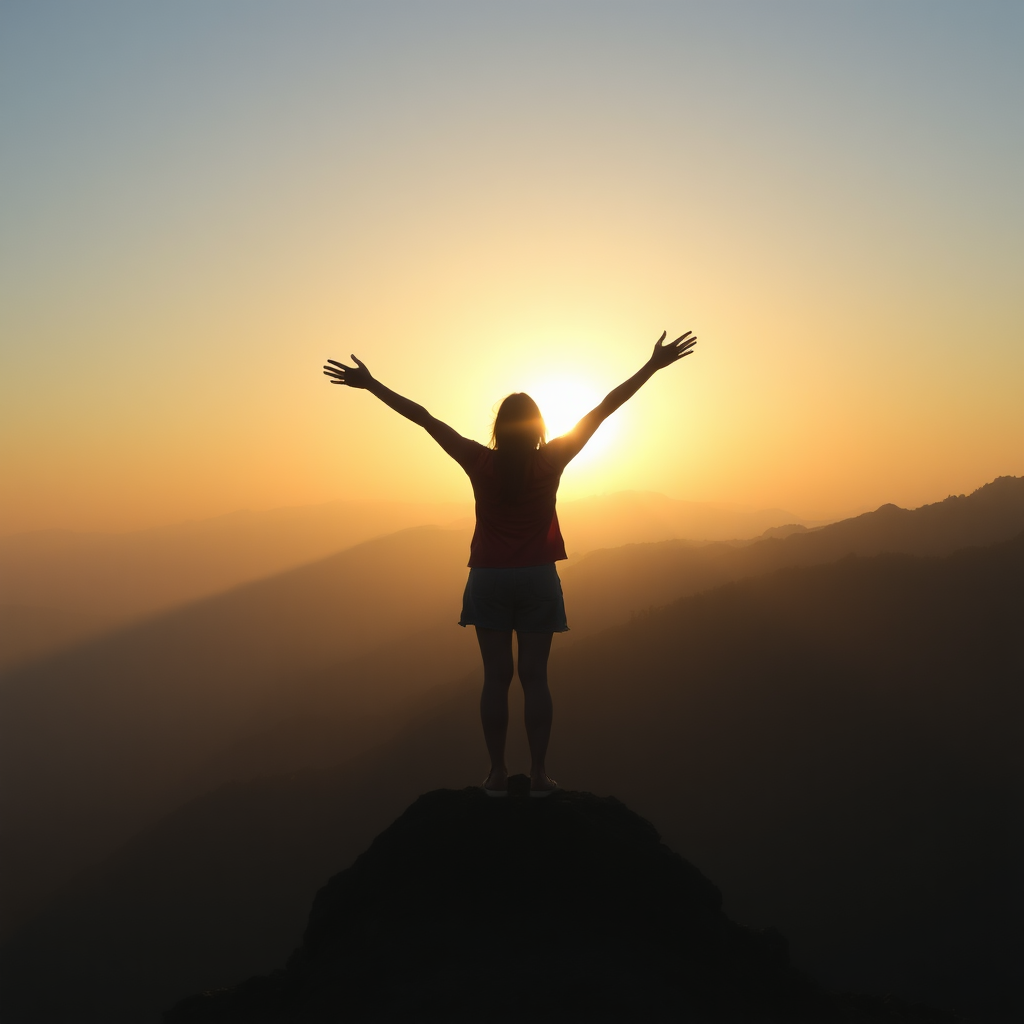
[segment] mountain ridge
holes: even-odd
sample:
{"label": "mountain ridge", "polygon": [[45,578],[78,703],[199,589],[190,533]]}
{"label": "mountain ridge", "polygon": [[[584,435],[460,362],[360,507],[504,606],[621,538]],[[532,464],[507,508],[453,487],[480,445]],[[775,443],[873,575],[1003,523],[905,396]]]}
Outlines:
{"label": "mountain ridge", "polygon": [[[36,531],[0,539],[0,672],[6,672],[60,650],[186,605],[317,561],[392,532],[442,522],[449,528],[466,529],[472,526],[469,503],[440,505],[389,502],[337,502],[324,505],[233,513],[214,518],[120,534],[79,534],[64,530]],[[762,537],[796,523],[817,530],[820,526],[778,509],[754,511],[672,499],[656,492],[626,491],[560,503],[559,508],[573,563],[584,553],[630,543],[655,543],[673,537],[704,543]]]}
{"label": "mountain ridge", "polygon": [[[427,525],[461,528],[472,525],[472,501],[441,503],[342,501],[309,506],[286,507],[262,511],[242,510],[210,518],[118,533],[37,530],[0,537],[0,626],[5,634],[6,651],[0,647],[0,667],[17,663],[46,648],[40,643],[29,644],[2,615],[20,613],[23,620],[33,608],[53,619],[57,613],[83,616],[64,630],[64,643],[96,631],[93,619],[120,625],[330,556],[353,546],[397,531]],[[780,510],[727,509],[711,503],[684,502],[653,492],[626,491],[563,502],[559,505],[577,552],[633,539],[654,540],[683,535],[717,539],[756,534],[794,514]]]}

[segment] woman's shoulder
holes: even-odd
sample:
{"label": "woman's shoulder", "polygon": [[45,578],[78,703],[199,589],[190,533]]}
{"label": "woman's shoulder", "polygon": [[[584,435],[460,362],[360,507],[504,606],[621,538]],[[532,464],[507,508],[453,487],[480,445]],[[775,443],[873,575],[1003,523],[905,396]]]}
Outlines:
{"label": "woman's shoulder", "polygon": [[492,460],[494,455],[494,450],[472,439],[466,439],[460,455],[459,461],[468,472],[478,471]]}
{"label": "woman's shoulder", "polygon": [[538,449],[538,457],[552,469],[561,473],[568,461],[566,440],[563,435],[552,440]]}

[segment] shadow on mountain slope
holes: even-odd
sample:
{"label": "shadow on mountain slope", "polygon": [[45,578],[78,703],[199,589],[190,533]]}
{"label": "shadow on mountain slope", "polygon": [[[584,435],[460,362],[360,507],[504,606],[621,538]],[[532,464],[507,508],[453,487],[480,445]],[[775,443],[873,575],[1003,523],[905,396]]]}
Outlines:
{"label": "shadow on mountain slope", "polygon": [[543,800],[530,799],[527,776],[517,776],[507,799],[490,799],[479,789],[433,791],[417,799],[347,870],[333,877],[317,894],[302,944],[284,969],[243,983],[233,989],[186,998],[164,1017],[167,1024],[192,1021],[423,1021],[636,1022],[652,1020],[758,1022],[950,1021],[953,1015],[870,1000],[829,997],[790,966],[784,937],[774,931],[754,932],[735,925],[721,911],[721,893],[700,872],[663,844],[654,828],[615,799],[562,790]]}
{"label": "shadow on mountain slope", "polygon": [[[469,534],[423,527],[361,545],[331,558],[184,608],[8,674],[0,685],[0,861],[4,923],[22,918],[46,891],[185,799],[249,772],[251,752],[244,749],[246,738],[327,718],[337,724],[337,748],[327,762],[336,762],[394,733],[397,705],[468,670],[478,657],[473,638],[455,626]],[[325,763],[323,742],[305,734],[297,744],[308,764]],[[252,774],[264,774],[277,763],[272,750]],[[438,588],[454,597],[444,605],[435,598]],[[244,745],[233,760],[223,755],[238,742]],[[375,685],[380,671],[387,671],[386,685]]]}

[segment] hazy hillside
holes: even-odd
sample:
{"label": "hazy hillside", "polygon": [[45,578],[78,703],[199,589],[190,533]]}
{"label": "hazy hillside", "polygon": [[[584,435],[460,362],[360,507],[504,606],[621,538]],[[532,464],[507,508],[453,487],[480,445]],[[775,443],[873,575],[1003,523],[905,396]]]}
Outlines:
{"label": "hazy hillside", "polygon": [[10,670],[106,633],[112,632],[125,624],[125,617],[77,608],[12,604],[0,606],[0,677]]}
{"label": "hazy hillside", "polygon": [[849,558],[830,566],[786,570],[705,593],[640,618],[626,630],[612,631],[570,654],[574,687],[565,693],[563,720],[574,724],[566,762],[586,764],[606,788],[635,803],[728,892],[730,912],[746,924],[775,924],[792,937],[798,960],[841,989],[898,991],[951,1005],[980,1008],[1019,995],[1014,975],[1023,959],[1024,763],[1024,534],[1010,542],[933,561],[897,556]]}
{"label": "hazy hillside", "polygon": [[[0,685],[0,799],[5,917],[29,905],[55,880],[92,859],[183,798],[239,775],[236,762],[218,769],[217,757],[237,740],[262,733],[272,725],[286,733],[293,722],[303,723],[299,740],[313,764],[340,760],[378,740],[407,696],[468,670],[478,656],[473,635],[456,627],[468,539],[466,532],[421,528],[360,545],[339,555],[183,608],[10,673]],[[324,748],[310,750],[323,706],[331,707],[331,736],[323,735]],[[265,749],[259,768],[275,767],[273,749]]]}
{"label": "hazy hillside", "polygon": [[[778,536],[781,531],[768,530],[769,537],[742,546],[721,544],[700,545],[678,541],[625,547],[593,553],[570,566],[563,575],[564,589],[573,609],[569,625],[585,621],[591,629],[622,621],[626,613],[634,614],[661,605],[680,596],[789,565],[823,564],[851,554],[867,556],[890,551],[920,555],[944,555],[966,546],[991,544],[1010,538],[1024,528],[1024,478],[1002,477],[967,496],[952,497],[911,511],[886,504],[878,510],[817,529]],[[606,595],[615,593],[614,604]]]}
{"label": "hazy hillside", "polygon": [[[1021,1010],[1017,973],[1024,958],[1022,787],[1024,540],[936,559],[893,555],[788,569],[691,596],[565,649],[552,663],[557,718],[550,764],[563,785],[617,795],[638,810],[727,894],[727,913],[745,926],[776,925],[790,938],[796,961],[836,990],[887,991],[970,1012],[979,1020],[1017,1020]],[[101,1020],[113,993],[128,1017],[175,994],[226,984],[281,963],[297,940],[314,888],[349,860],[420,791],[473,781],[485,764],[476,719],[477,686],[474,672],[396,738],[340,767],[230,785],[182,807],[77,882],[6,953],[13,998],[60,1004],[60,993],[84,989]],[[523,765],[523,742],[514,729],[510,768]]]}
{"label": "hazy hillside", "polygon": [[[342,502],[256,512],[242,511],[212,519],[120,534],[82,533],[55,529],[0,537],[0,672],[155,613],[331,555],[368,539],[419,525],[470,526],[472,501],[461,503]],[[754,538],[788,524],[802,524],[793,513],[780,509],[748,510],[707,503],[679,501],[654,492],[619,492],[559,504],[559,510],[571,558],[596,549],[668,540],[717,541]]]}
{"label": "hazy hillside", "polygon": [[[373,541],[318,563],[211,598],[11,673],[0,687],[0,767],[4,921],[22,920],[51,887],[178,803],[226,781],[337,763],[385,739],[402,726],[413,708],[409,698],[472,670],[478,658],[472,633],[456,628],[468,532],[423,529]],[[972,494],[910,512],[890,507],[819,531],[745,546],[673,544],[638,545],[592,554],[562,571],[573,631],[556,641],[556,652],[639,611],[727,581],[794,563],[832,560],[849,551],[871,552],[923,545],[942,551],[1024,529],[1024,481],[1005,478]]]}
{"label": "hazy hillside", "polygon": [[780,509],[745,509],[712,503],[680,501],[655,492],[626,491],[559,503],[559,514],[570,558],[601,548],[676,539],[699,541],[720,541],[758,537],[767,529],[791,523],[805,523],[810,526],[820,525],[802,519],[791,511]]}
{"label": "hazy hillside", "polygon": [[[421,525],[463,526],[472,522],[472,498],[467,489],[467,501],[456,503],[373,502],[335,502],[314,506],[288,507],[256,512],[244,510],[210,519],[124,533],[78,533],[66,530],[47,530],[0,536],[0,606],[80,608],[117,616],[135,616],[196,598],[333,554],[370,538]],[[653,492],[620,492],[560,503],[558,510],[572,539],[573,554],[628,543],[680,538],[711,540],[755,537],[769,527],[802,520],[787,510],[740,510],[708,503],[678,501]]]}
{"label": "hazy hillside", "polygon": [[275,509],[261,512],[241,511],[216,518],[121,534],[85,533],[49,530],[0,537],[0,670],[62,646],[139,618],[322,558],[366,540],[420,525],[448,525],[472,517],[472,505],[384,502],[336,502],[323,505]]}
{"label": "hazy hillside", "polygon": [[[342,502],[258,512],[242,511],[213,519],[121,534],[103,534],[52,530],[0,537],[0,671],[149,615],[334,554],[368,539],[419,525],[468,526],[472,521],[472,501],[468,494],[466,503],[433,504],[386,502]],[[684,537],[701,541],[759,536],[767,527],[796,521],[794,514],[781,510],[750,511],[676,500],[649,492],[622,492],[559,504],[560,512],[573,556],[600,547]]]}

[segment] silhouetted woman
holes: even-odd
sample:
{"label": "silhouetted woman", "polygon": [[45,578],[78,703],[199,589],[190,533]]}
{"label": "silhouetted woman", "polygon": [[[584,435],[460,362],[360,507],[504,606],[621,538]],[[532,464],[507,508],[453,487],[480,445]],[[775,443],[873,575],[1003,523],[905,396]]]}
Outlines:
{"label": "silhouetted woman", "polygon": [[554,504],[562,471],[590,439],[600,424],[658,371],[689,354],[697,340],[688,332],[666,345],[664,332],[643,368],[612,391],[568,433],[545,443],[545,424],[536,403],[525,393],[510,394],[502,403],[495,418],[491,449],[464,437],[422,407],[383,386],[353,354],[354,368],[331,359],[323,371],[336,383],[367,390],[392,409],[425,429],[471,478],[476,504],[476,527],[471,543],[468,578],[460,624],[475,626],[485,671],[480,716],[492,767],[482,787],[491,796],[506,796],[508,774],[504,758],[508,719],[508,689],[514,674],[512,632],[518,640],[518,675],[524,691],[525,723],[531,754],[531,796],[547,796],[558,786],[547,774],[545,760],[552,720],[552,704],[547,682],[547,664],[553,633],[568,630],[560,583],[553,563],[566,557]]}

